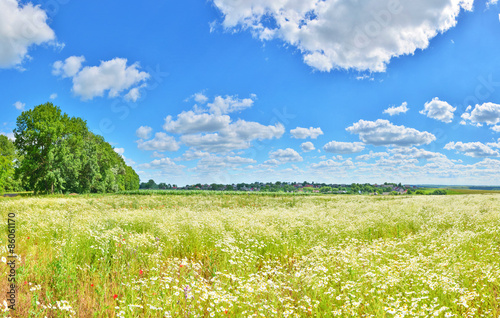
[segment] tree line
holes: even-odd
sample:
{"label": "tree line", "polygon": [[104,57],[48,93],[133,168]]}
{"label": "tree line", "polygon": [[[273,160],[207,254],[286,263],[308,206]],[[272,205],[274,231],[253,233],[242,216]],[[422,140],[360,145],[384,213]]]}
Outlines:
{"label": "tree line", "polygon": [[0,136],[0,150],[2,157],[0,161],[0,191],[18,191],[23,190],[32,191],[36,194],[59,193],[100,193],[139,189],[139,176],[124,160],[103,137],[89,131],[86,121],[78,117],[71,117],[64,113],[56,106],[51,103],[47,103],[23,112],[17,119],[14,133],[15,141],[11,142],[6,136]]}

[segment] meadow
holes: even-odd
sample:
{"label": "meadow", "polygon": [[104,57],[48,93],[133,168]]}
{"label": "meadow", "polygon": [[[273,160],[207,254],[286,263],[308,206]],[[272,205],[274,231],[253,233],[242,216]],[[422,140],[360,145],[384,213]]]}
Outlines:
{"label": "meadow", "polygon": [[5,300],[8,289],[7,272],[7,225],[1,239],[2,272],[0,304],[3,316],[23,317],[500,317],[500,194],[441,196],[271,196],[220,194],[216,195],[120,195],[56,196],[0,199],[0,214],[5,225],[10,212],[16,214],[16,251],[18,255],[16,311],[8,311]]}

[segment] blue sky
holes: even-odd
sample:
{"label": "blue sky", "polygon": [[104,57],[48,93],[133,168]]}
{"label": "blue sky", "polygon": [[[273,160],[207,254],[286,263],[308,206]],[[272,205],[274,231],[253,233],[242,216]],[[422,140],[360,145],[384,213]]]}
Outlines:
{"label": "blue sky", "polygon": [[339,183],[387,181],[413,183],[498,185],[500,170],[500,6],[496,1],[423,0],[419,2],[403,0],[336,1],[248,0],[107,2],[59,0],[29,2],[13,0],[0,0],[0,83],[1,103],[0,132],[11,137],[16,118],[23,111],[50,100],[70,115],[84,118],[93,132],[103,135],[140,175],[141,179],[180,184],[268,181],[310,181]]}

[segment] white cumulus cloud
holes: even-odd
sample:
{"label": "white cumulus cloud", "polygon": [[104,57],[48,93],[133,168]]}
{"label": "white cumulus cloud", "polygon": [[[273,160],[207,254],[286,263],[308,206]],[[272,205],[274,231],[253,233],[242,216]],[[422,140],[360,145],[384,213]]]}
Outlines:
{"label": "white cumulus cloud", "polygon": [[121,58],[116,58],[106,61],[101,61],[99,66],[87,66],[82,68],[84,57],[71,56],[64,61],[56,61],[53,65],[53,74],[59,76],[72,78],[73,85],[72,91],[84,100],[90,100],[97,96],[102,97],[106,92],[109,98],[119,97],[123,92],[127,92],[124,97],[128,100],[135,101],[140,97],[140,89],[145,87],[144,82],[151,76],[147,72],[141,71],[138,62],[127,66],[127,59]]}
{"label": "white cumulus cloud", "polygon": [[428,144],[437,139],[434,135],[428,132],[422,132],[412,128],[408,128],[404,126],[398,126],[393,124],[387,120],[379,119],[375,121],[369,121],[361,120],[346,129],[348,131],[354,134],[358,134],[360,139],[363,143],[378,146],[388,146],[392,145],[397,146],[406,146]]}
{"label": "white cumulus cloud", "polygon": [[53,65],[52,74],[56,76],[60,76],[63,78],[72,77],[76,75],[82,68],[82,64],[85,60],[84,56],[72,56],[63,61],[56,61]]}
{"label": "white cumulus cloud", "polygon": [[150,137],[150,135],[153,129],[151,127],[147,126],[140,126],[136,131],[136,136],[141,139],[149,139]]}
{"label": "white cumulus cloud", "polygon": [[0,68],[8,68],[20,66],[25,59],[29,58],[28,51],[32,46],[47,43],[54,43],[56,37],[54,32],[47,23],[48,18],[46,12],[37,5],[36,6],[31,3],[22,4],[16,0],[0,0]]}
{"label": "white cumulus cloud", "polygon": [[305,142],[300,145],[300,146],[303,152],[309,152],[313,150],[315,150],[315,148],[312,142]]}
{"label": "white cumulus cloud", "polygon": [[19,101],[16,102],[12,105],[18,110],[24,110],[25,105],[26,104]]}
{"label": "white cumulus cloud", "polygon": [[210,153],[201,151],[197,151],[193,150],[189,149],[191,150],[188,150],[182,155],[183,156],[177,159],[182,160],[188,161],[195,160],[210,156]]}
{"label": "white cumulus cloud", "polygon": [[440,153],[428,151],[427,150],[413,147],[403,147],[401,148],[394,148],[389,150],[391,153],[396,154],[402,155],[408,158],[421,159],[425,159],[446,158],[446,156]]}
{"label": "white cumulus cloud", "polygon": [[256,163],[254,159],[237,156],[221,156],[209,155],[201,158],[196,167],[193,171],[204,172],[211,172],[223,170],[228,169],[233,169],[242,165]]}
{"label": "white cumulus cloud", "polygon": [[178,165],[169,158],[163,158],[159,159],[156,159],[150,162],[151,163],[140,164],[139,163],[138,168],[143,169],[155,169],[167,172],[175,173],[179,173],[186,166],[180,165]]}
{"label": "white cumulus cloud", "polygon": [[407,106],[407,102],[403,102],[402,105],[401,105],[397,107],[393,106],[386,109],[382,112],[388,114],[391,116],[398,115],[402,113],[406,113],[409,109]]}
{"label": "white cumulus cloud", "polygon": [[143,150],[154,151],[177,151],[180,147],[178,143],[175,138],[166,134],[162,132],[157,132],[154,138],[146,141],[141,139],[137,141],[139,149]]}
{"label": "white cumulus cloud", "polygon": [[281,163],[294,162],[298,162],[303,161],[303,159],[298,152],[293,149],[289,148],[285,148],[287,149],[279,149],[275,151],[271,151],[269,154],[269,158],[278,160]]}
{"label": "white cumulus cloud", "polygon": [[311,164],[311,168],[317,170],[337,171],[340,170],[353,169],[356,167],[355,166],[351,159],[348,159],[344,161],[336,161],[331,159],[327,159],[329,160],[318,162],[320,163],[315,163]]}
{"label": "white cumulus cloud", "polygon": [[214,133],[206,134],[187,134],[181,136],[181,141],[187,145],[196,149],[199,150],[211,152],[225,152],[240,149],[246,149],[250,147],[250,142],[254,140],[259,140],[279,138],[284,134],[284,126],[280,124],[266,126],[256,122],[249,122],[242,120],[238,120],[238,121],[229,125],[225,128]]}
{"label": "white cumulus cloud", "polygon": [[344,142],[332,141],[324,145],[323,149],[325,152],[341,154],[348,154],[361,152],[365,148],[363,143],[359,142]]}
{"label": "white cumulus cloud", "polygon": [[473,0],[367,0],[363,1],[341,0],[301,0],[212,0],[223,16],[223,26],[228,30],[250,30],[254,36],[262,40],[280,39],[290,45],[298,48],[303,55],[304,62],[319,71],[329,71],[335,68],[365,70],[379,72],[384,71],[391,58],[403,55],[412,55],[416,50],[427,48],[430,40],[438,34],[446,31],[456,25],[458,16],[461,10],[472,10]]}
{"label": "white cumulus cloud", "polygon": [[198,103],[203,104],[207,102],[208,101],[208,97],[206,97],[203,93],[199,92],[200,93],[195,93],[193,97],[194,97],[194,100]]}
{"label": "white cumulus cloud", "polygon": [[460,142],[451,142],[445,145],[444,149],[451,150],[455,150],[459,152],[463,152],[466,156],[475,157],[498,157],[499,153],[488,146],[480,142],[470,142],[466,143]]}
{"label": "white cumulus cloud", "polygon": [[[165,118],[165,122],[163,126],[164,130],[170,133],[179,134],[181,142],[197,151],[222,153],[240,149],[246,149],[250,147],[252,141],[257,140],[280,138],[283,134],[285,130],[283,125],[280,122],[273,125],[263,125],[257,122],[253,122],[242,120],[233,121],[228,114],[251,107],[257,98],[255,94],[250,94],[250,98],[240,99],[237,96],[215,97],[213,103],[208,103],[206,108],[194,106],[192,110],[180,112],[176,117],[169,115]],[[209,100],[204,94],[202,98],[196,94],[187,99],[196,98],[205,102]]]}
{"label": "white cumulus cloud", "polygon": [[124,154],[125,150],[124,148],[115,148],[113,149],[117,154],[122,155]]}
{"label": "white cumulus cloud", "polygon": [[448,102],[442,101],[437,97],[435,97],[429,102],[425,103],[424,107],[425,108],[418,113],[428,116],[427,117],[431,118],[447,123],[451,123],[453,119],[454,115],[454,111],[456,110],[456,107],[452,107]]}
{"label": "white cumulus cloud", "polygon": [[203,113],[199,114],[192,111],[186,111],[177,115],[177,119],[175,121],[171,115],[166,117],[163,127],[167,132],[179,134],[188,134],[204,132],[214,132],[228,127],[231,120],[229,116]]}
{"label": "white cumulus cloud", "polygon": [[290,134],[291,133],[293,138],[300,139],[304,139],[308,138],[315,139],[319,136],[324,134],[323,133],[320,127],[315,128],[311,127],[307,128],[297,127],[294,129],[290,130]]}
{"label": "white cumulus cloud", "polygon": [[490,103],[492,102],[489,102],[481,104],[482,105],[476,104],[473,110],[471,105],[467,108],[465,113],[461,116],[464,120],[464,124],[468,122],[472,124],[472,125],[481,126],[484,124],[486,124],[493,127],[490,128],[496,132],[500,132],[500,127],[496,124],[500,123],[500,104]]}
{"label": "white cumulus cloud", "polygon": [[[251,98],[240,99],[234,96],[225,96],[227,97],[216,96],[213,102],[207,104],[208,107],[211,113],[218,114],[218,115],[222,114],[226,114],[234,112],[243,110],[252,106],[255,101]],[[195,97],[196,100],[196,94]],[[251,95],[254,96],[256,95]]]}

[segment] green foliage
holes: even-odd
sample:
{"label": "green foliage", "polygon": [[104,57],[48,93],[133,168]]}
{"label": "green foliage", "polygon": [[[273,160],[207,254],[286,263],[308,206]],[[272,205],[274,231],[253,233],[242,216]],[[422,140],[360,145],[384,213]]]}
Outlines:
{"label": "green foliage", "polygon": [[153,179],[151,179],[146,183],[141,183],[139,188],[142,189],[147,189],[154,190],[159,188],[159,187]]}
{"label": "green foliage", "polygon": [[110,144],[105,142],[103,138],[90,132],[85,121],[80,118],[70,117],[66,114],[62,114],[60,109],[51,103],[46,103],[24,112],[17,118],[17,126],[14,132],[16,138],[15,145],[22,157],[16,170],[16,174],[27,189],[32,190],[36,193],[63,193],[76,192],[80,193],[97,192],[115,192],[121,190],[138,190],[139,178],[133,169],[127,166],[122,157],[115,152]]}
{"label": "green foliage", "polygon": [[332,192],[332,188],[328,186],[324,186],[326,187],[322,187],[319,189],[320,193],[330,193]]}
{"label": "green foliage", "polygon": [[3,191],[8,190],[9,186],[13,183],[14,169],[15,149],[13,144],[5,135],[0,135],[0,193],[5,192]]}
{"label": "green foliage", "polygon": [[433,195],[445,195],[447,194],[446,190],[440,189],[436,189],[438,190],[435,190],[428,194]]}

